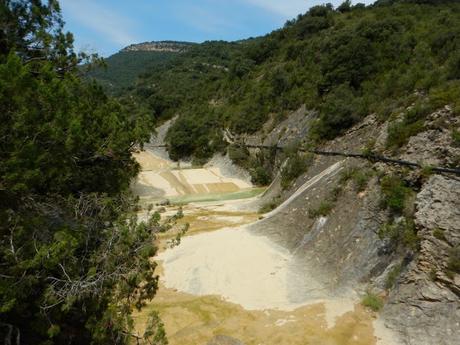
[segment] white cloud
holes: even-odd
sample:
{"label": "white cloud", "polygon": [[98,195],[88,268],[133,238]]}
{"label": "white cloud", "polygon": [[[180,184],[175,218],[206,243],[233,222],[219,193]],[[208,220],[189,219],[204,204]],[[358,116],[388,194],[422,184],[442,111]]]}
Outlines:
{"label": "white cloud", "polygon": [[131,28],[136,24],[133,21],[107,8],[97,4],[89,0],[61,0],[60,2],[66,17],[71,17],[81,25],[89,29],[102,36],[107,40],[115,44],[123,46],[137,41],[135,35],[131,32]]}

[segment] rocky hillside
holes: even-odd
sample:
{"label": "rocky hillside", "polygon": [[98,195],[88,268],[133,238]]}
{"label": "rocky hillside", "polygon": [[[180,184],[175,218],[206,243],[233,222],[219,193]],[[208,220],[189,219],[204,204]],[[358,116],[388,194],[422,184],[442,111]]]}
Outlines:
{"label": "rocky hillside", "polygon": [[143,51],[152,52],[169,52],[178,53],[183,52],[190,48],[194,43],[183,42],[167,41],[153,41],[151,42],[146,42],[137,44],[133,44],[128,46],[121,50],[121,52]]}
{"label": "rocky hillside", "polygon": [[[157,65],[142,76],[129,95],[151,111],[154,117],[162,121],[175,118],[164,137],[171,159],[191,158],[194,164],[204,164],[218,153],[223,153],[236,164],[250,173],[255,184],[271,186],[253,206],[265,214],[264,219],[252,226],[252,232],[269,237],[298,257],[301,268],[324,288],[310,293],[314,296],[359,294],[363,299],[363,304],[380,313],[378,318],[398,334],[405,345],[454,345],[460,338],[460,175],[438,172],[434,167],[460,168],[460,6],[457,1],[403,0],[381,0],[370,6],[354,5],[347,1],[336,9],[331,5],[317,6],[266,36],[239,42],[209,42],[194,47],[164,65]],[[392,160],[413,162],[417,167],[378,161],[382,156]],[[293,281],[291,285],[305,289],[299,282]],[[338,151],[341,155],[324,154]]]}
{"label": "rocky hillside", "polygon": [[237,42],[208,42],[194,46],[190,50],[164,65],[151,68],[141,77],[130,95],[148,108],[157,119],[165,120],[180,115],[176,125],[172,126],[167,137],[172,157],[177,160],[192,155],[203,162],[226,147],[222,143],[222,128],[229,128],[233,133],[249,135],[256,132],[270,121],[275,126],[304,104],[318,114],[307,139],[312,143],[333,139],[364,119],[368,114],[375,113],[380,121],[392,120],[400,108],[410,106],[419,95],[426,95],[429,101],[415,105],[412,115],[407,117],[404,132],[396,130],[391,134],[396,145],[418,131],[423,117],[432,110],[450,104],[454,109],[459,107],[460,91],[460,6],[458,1],[404,0],[380,0],[369,6],[347,2],[335,8],[330,5],[316,6],[266,36]]}
{"label": "rocky hillside", "polygon": [[[384,306],[379,312],[379,319],[399,334],[401,343],[429,345],[440,344],[455,344],[460,336],[460,177],[454,174],[435,174],[430,171],[430,165],[454,166],[460,157],[460,144],[451,131],[460,129],[460,118],[447,106],[429,114],[424,123],[425,129],[413,137],[396,151],[388,149],[392,124],[378,121],[372,114],[339,137],[322,145],[320,149],[324,151],[362,152],[371,148],[372,152],[396,159],[404,159],[420,163],[427,168],[412,170],[396,165],[370,162],[364,159],[298,154],[309,161],[302,172],[287,184],[282,184],[284,176],[288,173],[289,159],[295,159],[280,151],[275,155],[277,177],[258,204],[267,213],[262,221],[252,226],[254,232],[267,236],[286,247],[298,257],[306,274],[320,282],[319,286],[327,288],[319,291],[308,291],[313,297],[345,295],[356,293],[374,298]],[[317,114],[302,107],[277,126],[243,139],[252,145],[281,144],[286,147],[302,140],[309,131]],[[262,156],[265,149],[252,149],[250,156]],[[399,121],[405,116],[401,111]]]}

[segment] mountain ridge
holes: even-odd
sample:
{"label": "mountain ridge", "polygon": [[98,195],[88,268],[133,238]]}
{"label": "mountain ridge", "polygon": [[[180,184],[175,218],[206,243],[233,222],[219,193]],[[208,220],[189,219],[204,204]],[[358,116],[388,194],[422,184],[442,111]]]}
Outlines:
{"label": "mountain ridge", "polygon": [[135,51],[156,52],[166,52],[181,53],[185,51],[192,46],[197,44],[197,43],[181,41],[172,41],[166,40],[168,41],[148,41],[129,45],[119,51],[120,52],[131,52]]}

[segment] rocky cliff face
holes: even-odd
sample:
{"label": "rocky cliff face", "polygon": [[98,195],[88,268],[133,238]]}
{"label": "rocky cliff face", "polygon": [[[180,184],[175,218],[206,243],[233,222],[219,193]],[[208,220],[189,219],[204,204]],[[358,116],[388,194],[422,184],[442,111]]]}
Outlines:
{"label": "rocky cliff face", "polygon": [[[318,291],[311,291],[312,298],[327,294],[336,295],[361,292],[371,288],[385,298],[386,302],[380,317],[388,327],[396,331],[401,337],[401,342],[409,345],[456,345],[460,336],[460,275],[449,268],[458,253],[460,242],[460,178],[450,175],[432,175],[427,177],[420,171],[404,169],[379,163],[375,164],[360,160],[323,156],[316,156],[307,173],[297,179],[293,186],[287,190],[282,190],[279,181],[275,181],[261,202],[278,197],[282,203],[278,209],[266,215],[265,219],[253,226],[252,231],[271,238],[296,254],[299,264],[309,276],[318,281]],[[458,128],[459,118],[447,107],[428,116],[425,125],[425,130],[410,139],[408,144],[397,153],[381,152],[387,155],[428,165],[456,166],[460,155],[459,148],[454,145],[451,135],[452,128]],[[379,236],[379,230],[390,218],[390,213],[381,206],[382,194],[379,181],[382,176],[392,173],[402,174],[416,194],[412,215],[419,240],[419,249],[397,249],[397,244]],[[388,124],[378,122],[372,115],[337,139],[324,145],[321,150],[360,152],[369,141],[376,141],[376,147],[383,152]],[[316,114],[300,109],[283,122],[276,126],[266,125],[264,133],[245,139],[250,144],[285,144],[302,140]],[[350,169],[354,171],[373,171],[365,189],[358,191],[354,182],[343,178]],[[327,200],[332,200],[328,214],[320,217],[311,214]],[[395,282],[390,289],[388,282],[390,274]]]}
{"label": "rocky cliff face", "polygon": [[151,42],[146,42],[137,44],[133,44],[121,50],[121,52],[141,51],[156,52],[171,52],[180,53],[185,51],[193,45],[192,43],[179,42],[167,41],[161,41],[157,42],[153,41]]}
{"label": "rocky cliff face", "polygon": [[460,181],[451,178],[435,175],[428,180],[417,195],[415,221],[421,241],[421,247],[419,252],[400,278],[397,285],[390,293],[388,302],[384,309],[383,314],[388,326],[398,331],[408,344],[428,345],[433,344],[445,345],[450,344],[456,344],[460,338],[460,274],[448,274],[448,264],[451,251],[458,247],[460,243]]}

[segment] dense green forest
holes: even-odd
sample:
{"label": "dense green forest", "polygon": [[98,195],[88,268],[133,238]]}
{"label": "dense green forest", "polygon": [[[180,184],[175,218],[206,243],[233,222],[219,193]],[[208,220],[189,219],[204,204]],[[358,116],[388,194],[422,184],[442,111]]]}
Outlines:
{"label": "dense green forest", "polygon": [[[131,154],[133,150],[149,138],[152,127],[150,118],[131,103],[118,101],[107,96],[99,85],[81,80],[79,64],[92,61],[93,57],[73,52],[73,35],[64,32],[58,1],[22,0],[7,0],[0,3],[0,122],[0,286],[0,340],[6,344],[126,344],[131,338],[131,312],[153,296],[157,287],[157,278],[153,273],[155,266],[149,259],[155,252],[153,241],[156,232],[162,229],[157,215],[147,222],[138,224],[135,214],[136,202],[127,190],[139,169]],[[152,329],[145,335],[156,344],[164,344],[164,332],[157,315],[153,314],[150,323]]]}
{"label": "dense green forest", "polygon": [[410,104],[417,103],[416,110],[405,119],[405,125],[394,129],[392,142],[397,146],[420,129],[421,119],[434,107],[447,104],[457,105],[460,99],[460,4],[456,1],[431,1],[427,0],[397,1],[381,0],[369,6],[346,1],[335,9],[329,4],[313,7],[309,11],[286,23],[284,27],[263,37],[237,42],[206,42],[164,65],[154,67],[142,75],[133,92],[137,99],[148,107],[156,119],[167,119],[179,113],[179,119],[171,129],[167,137],[171,156],[176,159],[192,155],[204,161],[225,147],[221,139],[221,129],[227,128],[236,133],[254,133],[270,118],[280,121],[291,111],[304,104],[319,115],[307,141],[312,144],[333,138],[369,114],[376,113],[382,121],[392,118]]}
{"label": "dense green forest", "polygon": [[119,95],[123,89],[127,88],[133,85],[138,77],[151,65],[159,65],[172,59],[178,54],[174,52],[161,52],[139,51],[121,51],[104,60],[105,65],[100,67],[94,68],[88,73],[88,77],[96,79],[106,90],[114,94]]}

